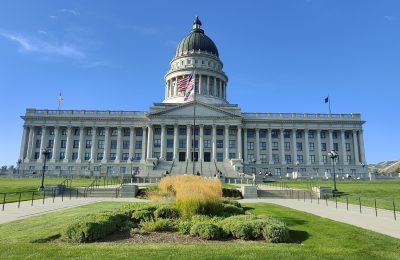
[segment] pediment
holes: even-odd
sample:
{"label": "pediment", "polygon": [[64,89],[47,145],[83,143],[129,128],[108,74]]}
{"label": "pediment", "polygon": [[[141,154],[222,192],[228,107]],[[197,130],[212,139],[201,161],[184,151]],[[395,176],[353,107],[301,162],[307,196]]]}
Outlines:
{"label": "pediment", "polygon": [[[217,117],[219,118],[224,117],[231,117],[240,118],[241,116],[226,110],[210,105],[198,102],[197,101],[195,106],[196,112],[196,117]],[[194,102],[182,104],[176,106],[172,108],[167,108],[167,109],[147,114],[149,117],[156,116],[179,117],[193,117],[194,109]]]}

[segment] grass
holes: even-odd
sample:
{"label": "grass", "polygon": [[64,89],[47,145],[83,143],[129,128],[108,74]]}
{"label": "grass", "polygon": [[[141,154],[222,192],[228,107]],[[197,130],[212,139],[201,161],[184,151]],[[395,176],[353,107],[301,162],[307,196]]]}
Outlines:
{"label": "grass", "polygon": [[0,225],[0,259],[53,259],[68,258],[91,259],[196,259],[330,259],[399,259],[400,240],[345,224],[340,223],[302,212],[275,205],[265,204],[256,204],[246,205],[251,212],[260,215],[269,215],[283,219],[289,226],[294,243],[284,244],[246,243],[175,244],[171,243],[159,244],[135,244],[110,242],[104,243],[75,244],[71,243],[30,243],[34,240],[47,238],[58,234],[67,226],[71,219],[102,210],[120,207],[122,203],[114,202],[107,202],[88,205],[81,207],[30,218]]}
{"label": "grass", "polygon": [[[393,210],[393,199],[395,202],[396,210],[400,210],[400,180],[392,180],[370,181],[359,180],[355,181],[343,180],[337,180],[337,188],[342,195],[337,200],[341,202],[346,202],[346,196],[351,204],[359,204],[359,198],[361,198],[361,202],[363,206],[375,207],[374,206],[376,198],[377,207],[384,209]],[[291,188],[311,189],[312,186],[318,186],[333,187],[333,180],[325,181],[301,180],[291,180],[282,182]]]}

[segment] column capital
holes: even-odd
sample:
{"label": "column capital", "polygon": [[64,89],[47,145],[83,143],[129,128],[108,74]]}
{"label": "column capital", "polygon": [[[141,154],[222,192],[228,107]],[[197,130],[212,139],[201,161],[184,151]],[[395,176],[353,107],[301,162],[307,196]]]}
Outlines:
{"label": "column capital", "polygon": [[145,130],[147,129],[147,126],[142,126],[142,129]]}
{"label": "column capital", "polygon": [[229,124],[225,124],[224,126],[225,128],[229,128],[231,126]]}
{"label": "column capital", "polygon": [[200,128],[204,128],[204,124],[200,124],[199,126]]}

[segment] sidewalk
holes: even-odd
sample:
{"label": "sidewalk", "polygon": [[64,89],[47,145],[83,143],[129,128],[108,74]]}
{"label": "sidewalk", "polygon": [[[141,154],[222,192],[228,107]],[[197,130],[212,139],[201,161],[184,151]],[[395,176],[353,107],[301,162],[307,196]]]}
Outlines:
{"label": "sidewalk", "polygon": [[300,200],[294,199],[269,199],[263,198],[261,199],[243,199],[238,201],[241,203],[269,203],[287,207],[337,221],[349,224],[400,239],[400,215],[398,212],[397,221],[394,220],[394,215],[393,211],[378,209],[378,216],[376,216],[375,209],[367,207],[362,207],[362,213],[360,213],[359,205],[349,204],[349,209],[347,210],[346,204],[338,202],[337,205],[337,209],[334,201],[328,201],[328,207],[325,200],[319,200],[319,205],[317,200],[312,200],[306,199],[305,201],[301,199]]}
{"label": "sidewalk", "polygon": [[48,198],[44,200],[44,205],[42,199],[36,200],[33,201],[33,206],[31,206],[31,201],[22,201],[18,209],[18,202],[5,204],[5,210],[2,212],[0,208],[0,224],[22,219],[30,217],[67,209],[77,207],[94,203],[99,202],[111,201],[116,202],[144,202],[147,200],[132,198],[98,198],[94,197],[84,198],[72,198],[70,201],[69,197],[64,197],[64,200],[62,202],[61,197],[56,197],[54,204],[52,198]]}

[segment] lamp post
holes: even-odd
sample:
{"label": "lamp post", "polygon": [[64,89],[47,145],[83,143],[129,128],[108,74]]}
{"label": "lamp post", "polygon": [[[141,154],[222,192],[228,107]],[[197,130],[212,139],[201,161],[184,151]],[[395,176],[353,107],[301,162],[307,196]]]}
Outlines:
{"label": "lamp post", "polygon": [[365,174],[365,166],[366,166],[364,162],[362,162],[361,165],[363,169],[362,174],[363,172],[363,177]]}
{"label": "lamp post", "polygon": [[89,160],[88,162],[88,169],[90,172],[90,166],[91,162]]}
{"label": "lamp post", "polygon": [[50,153],[50,149],[48,148],[46,148],[42,150],[42,154],[44,155],[44,161],[42,175],[42,180],[40,188],[40,190],[44,190],[44,179],[46,167],[47,158]]}
{"label": "lamp post", "polygon": [[22,162],[22,161],[20,158],[17,162],[17,172],[18,176],[20,172],[20,166]]}
{"label": "lamp post", "polygon": [[134,157],[131,157],[130,159],[131,165],[131,169],[130,174],[131,172],[131,183],[133,183],[133,165]]}
{"label": "lamp post", "polygon": [[256,172],[256,166],[255,168],[256,161],[254,158],[251,162],[253,163],[254,174],[258,174]]}
{"label": "lamp post", "polygon": [[299,167],[300,163],[299,161],[296,161],[297,171],[297,175],[299,171]]}
{"label": "lamp post", "polygon": [[333,191],[335,192],[337,191],[336,186],[336,182],[335,165],[335,161],[337,157],[338,159],[338,155],[336,151],[332,150],[332,151],[328,153],[328,155],[332,160],[333,176],[334,187]]}

